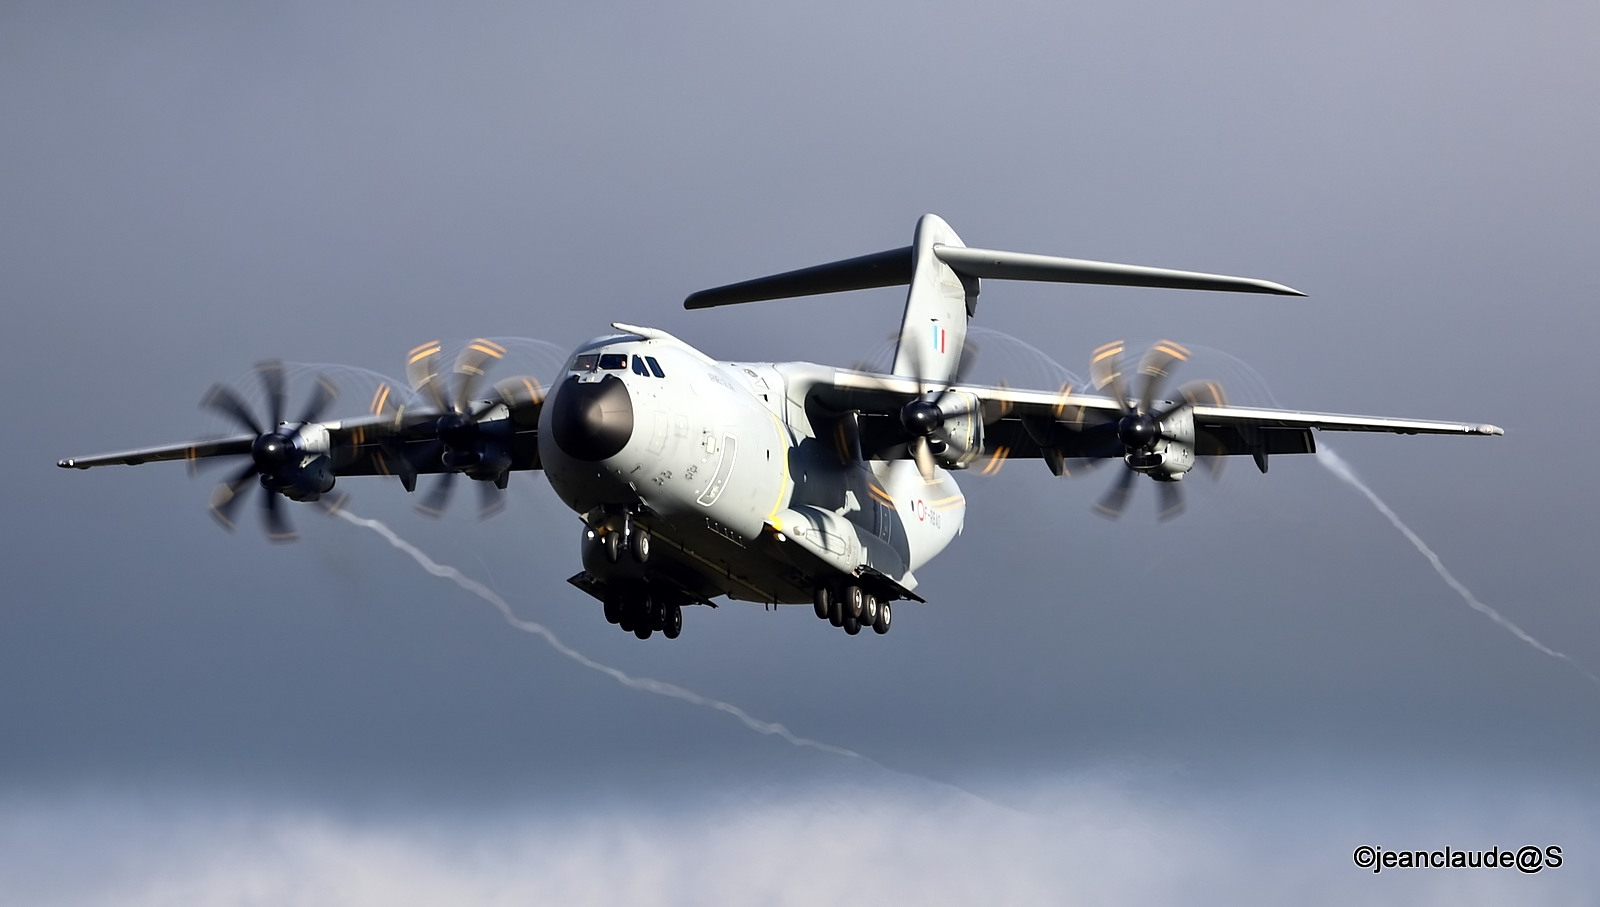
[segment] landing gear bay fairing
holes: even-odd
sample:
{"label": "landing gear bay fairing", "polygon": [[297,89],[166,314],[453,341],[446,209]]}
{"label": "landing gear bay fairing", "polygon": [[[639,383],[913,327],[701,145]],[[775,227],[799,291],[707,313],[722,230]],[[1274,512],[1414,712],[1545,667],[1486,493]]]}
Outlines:
{"label": "landing gear bay fairing", "polygon": [[438,342],[413,349],[408,365],[411,395],[384,386],[362,418],[323,422],[337,391],[320,378],[301,407],[290,411],[282,364],[258,364],[267,410],[259,416],[233,390],[218,384],[202,403],[240,427],[235,436],[59,461],[68,469],[171,460],[233,459],[240,467],[211,494],[211,513],[230,529],[246,494],[257,484],[268,537],[281,542],[295,537],[281,499],[336,506],[335,481],[353,476],[394,476],[411,492],[422,474],[440,474],[419,506],[438,512],[461,475],[480,488],[485,512],[496,509],[511,472],[541,469],[560,499],[581,517],[581,571],[568,581],[603,603],[605,619],[641,637],[680,635],[683,607],[728,599],[771,604],[812,604],[817,616],[855,636],[864,627],[887,633],[896,601],[920,601],[916,572],[949,545],[962,530],[966,502],[953,474],[970,467],[992,471],[1007,460],[1040,459],[1056,477],[1115,460],[1123,466],[1095,509],[1118,517],[1140,477],[1155,481],[1163,518],[1182,510],[1181,481],[1194,467],[1246,455],[1265,473],[1271,456],[1315,452],[1314,430],[1498,436],[1497,426],[1231,407],[1216,383],[1191,380],[1164,396],[1169,375],[1188,351],[1166,340],[1144,353],[1132,369],[1120,341],[1095,350],[1089,388],[1016,389],[968,384],[962,370],[968,321],[976,311],[981,281],[1000,279],[1293,295],[1304,294],[1269,281],[965,247],[945,221],[926,214],[911,246],[697,292],[684,302],[691,309],[897,285],[910,286],[893,364],[889,374],[812,364],[716,361],[664,331],[625,324],[577,348],[552,384],[529,377],[483,380],[504,349],[489,340],[473,341],[448,369]]}

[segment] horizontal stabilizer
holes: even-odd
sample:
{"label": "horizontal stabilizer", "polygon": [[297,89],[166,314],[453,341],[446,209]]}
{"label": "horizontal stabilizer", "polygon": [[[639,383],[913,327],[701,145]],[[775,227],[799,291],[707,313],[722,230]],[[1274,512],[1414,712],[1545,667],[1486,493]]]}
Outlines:
{"label": "horizontal stabilizer", "polygon": [[909,284],[913,269],[913,249],[908,246],[896,249],[696,292],[685,299],[685,309],[696,309],[741,303]]}
{"label": "horizontal stabilizer", "polygon": [[940,245],[933,247],[934,255],[957,272],[970,277],[1089,284],[1241,292],[1301,296],[1306,295],[1285,285],[1263,280],[1159,268],[1022,253]]}
{"label": "horizontal stabilizer", "polygon": [[[1032,254],[963,247],[942,221],[927,215],[950,234],[948,238],[937,237],[921,248],[961,278],[965,295],[976,297],[979,278],[998,279],[1305,296],[1300,291],[1272,281],[1187,271]],[[691,309],[910,284],[917,266],[918,246],[909,246],[695,292],[685,299],[685,308]]]}

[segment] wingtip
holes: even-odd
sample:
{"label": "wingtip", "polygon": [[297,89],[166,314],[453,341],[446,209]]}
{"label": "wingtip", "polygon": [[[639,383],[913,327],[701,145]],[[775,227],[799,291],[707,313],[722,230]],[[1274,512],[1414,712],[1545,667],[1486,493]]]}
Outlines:
{"label": "wingtip", "polygon": [[58,460],[57,467],[64,468],[73,468],[74,464],[74,460],[70,459],[64,459]]}
{"label": "wingtip", "polygon": [[1478,433],[1493,436],[1501,436],[1505,434],[1504,429],[1498,426],[1490,424],[1483,424],[1478,427]]}

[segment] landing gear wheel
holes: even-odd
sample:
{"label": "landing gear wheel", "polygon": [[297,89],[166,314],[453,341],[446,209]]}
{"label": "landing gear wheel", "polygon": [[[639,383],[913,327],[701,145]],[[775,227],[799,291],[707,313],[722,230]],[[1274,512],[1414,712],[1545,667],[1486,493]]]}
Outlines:
{"label": "landing gear wheel", "polygon": [[635,561],[642,565],[648,561],[650,554],[651,539],[649,533],[642,529],[635,528],[631,534],[630,543],[630,551]]}
{"label": "landing gear wheel", "polygon": [[647,639],[651,636],[653,631],[651,627],[649,625],[636,627],[633,631],[635,636],[642,640]]}
{"label": "landing gear wheel", "polygon": [[844,619],[843,624],[843,628],[846,633],[853,636],[859,634],[861,627],[860,622],[858,618],[846,615]]}
{"label": "landing gear wheel", "polygon": [[860,623],[865,626],[870,626],[875,624],[879,613],[879,604],[875,597],[868,592],[863,595],[863,605],[860,619]]}
{"label": "landing gear wheel", "polygon": [[843,620],[844,616],[843,603],[840,599],[836,598],[830,602],[828,613],[828,621],[835,627],[839,627],[843,626]]}
{"label": "landing gear wheel", "polygon": [[603,538],[604,551],[607,559],[610,563],[615,564],[620,561],[622,534],[612,531],[607,533]]}
{"label": "landing gear wheel", "polygon": [[608,594],[604,600],[604,614],[607,621],[612,624],[620,624],[623,618],[624,606],[622,601],[616,594]]}
{"label": "landing gear wheel", "polygon": [[823,586],[819,586],[814,593],[814,607],[816,615],[819,619],[829,619],[830,611],[830,596],[827,587]]}
{"label": "landing gear wheel", "polygon": [[674,603],[666,606],[662,630],[667,639],[677,639],[681,633],[682,627],[682,610],[680,604]]}
{"label": "landing gear wheel", "polygon": [[892,620],[892,613],[890,602],[886,601],[880,604],[877,619],[873,622],[872,627],[875,632],[880,635],[886,634],[889,631]]}
{"label": "landing gear wheel", "polygon": [[844,605],[843,610],[845,615],[853,619],[860,620],[864,603],[861,587],[851,584],[844,589]]}

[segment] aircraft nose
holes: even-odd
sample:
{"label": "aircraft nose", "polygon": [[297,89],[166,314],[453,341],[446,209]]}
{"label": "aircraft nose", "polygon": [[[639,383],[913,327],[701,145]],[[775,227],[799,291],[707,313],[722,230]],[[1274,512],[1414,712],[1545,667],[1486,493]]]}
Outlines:
{"label": "aircraft nose", "polygon": [[559,386],[554,396],[551,426],[555,442],[561,451],[576,459],[588,461],[604,460],[619,453],[629,441],[634,427],[634,412],[625,382],[613,375],[607,375],[600,382],[580,383],[577,376],[570,376]]}

